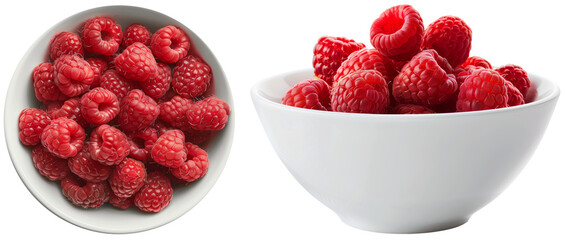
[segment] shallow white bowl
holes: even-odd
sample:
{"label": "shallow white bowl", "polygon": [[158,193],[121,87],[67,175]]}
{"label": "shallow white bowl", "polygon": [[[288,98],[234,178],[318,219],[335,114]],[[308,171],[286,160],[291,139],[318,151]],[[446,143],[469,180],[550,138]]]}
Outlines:
{"label": "shallow white bowl", "polygon": [[[193,32],[180,22],[159,12],[143,8],[128,6],[107,6],[84,11],[71,16],[63,20],[48,30],[30,47],[21,60],[12,78],[7,95],[4,117],[6,142],[14,166],[22,181],[37,200],[56,215],[73,224],[90,230],[109,233],[128,233],[142,231],[161,226],[178,218],[195,206],[208,192],[218,179],[226,163],[232,145],[234,130],[234,105],[229,85],[225,75],[218,61],[206,44]],[[144,24],[152,32],[167,25],[175,25],[183,28],[191,38],[191,48],[195,48],[202,58],[211,66],[214,76],[216,95],[227,102],[232,109],[228,123],[223,130],[207,148],[210,163],[208,172],[205,177],[193,183],[186,187],[176,188],[170,205],[161,212],[156,214],[146,214],[133,208],[125,211],[119,210],[107,204],[97,209],[89,209],[85,210],[74,206],[62,195],[58,182],[52,182],[41,176],[34,167],[31,157],[31,149],[21,144],[18,137],[18,116],[22,109],[29,107],[40,107],[39,101],[35,100],[31,76],[32,69],[40,63],[48,60],[47,48],[49,41],[54,34],[63,31],[76,31],[79,24],[87,19],[99,15],[112,16],[125,29],[129,24],[136,23]]]}
{"label": "shallow white bowl", "polygon": [[312,70],[303,70],[279,75],[257,83],[251,90],[252,99],[265,131],[274,149],[289,171],[308,192],[336,213],[345,223],[364,230],[394,233],[412,233],[442,230],[458,226],[466,222],[471,215],[497,197],[516,177],[533,154],[542,137],[555,107],[559,94],[559,87],[550,81],[536,76],[530,76],[539,94],[533,102],[520,106],[494,110],[473,112],[417,115],[357,114],[309,110],[281,105],[280,101],[288,89],[300,81],[314,77]]}

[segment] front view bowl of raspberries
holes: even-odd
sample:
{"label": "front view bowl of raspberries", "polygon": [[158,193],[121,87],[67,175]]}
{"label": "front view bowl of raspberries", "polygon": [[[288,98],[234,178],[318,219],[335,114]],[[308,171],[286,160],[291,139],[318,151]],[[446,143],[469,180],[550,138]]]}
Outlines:
{"label": "front view bowl of raspberries", "polygon": [[462,225],[477,211],[497,197],[514,179],[529,160],[543,136],[559,96],[559,88],[555,83],[512,64],[498,66],[493,64],[507,59],[486,59],[470,55],[472,30],[462,19],[454,16],[441,17],[435,21],[421,18],[416,9],[408,5],[398,5],[385,10],[375,20],[367,33],[371,41],[364,44],[344,37],[322,36],[314,46],[313,66],[307,69],[285,73],[258,82],[251,90],[251,96],[257,113],[272,146],[289,171],[308,192],[333,211],[348,225],[370,231],[393,233],[413,233],[437,231]]}
{"label": "front view bowl of raspberries", "polygon": [[224,168],[232,145],[234,127],[233,101],[230,88],[220,64],[206,44],[185,25],[166,15],[147,9],[129,6],[108,6],[83,11],[67,18],[46,31],[25,54],[14,74],[7,95],[5,111],[5,130],[8,147],[13,164],[26,187],[49,210],[71,223],[89,230],[112,233],[125,233],[142,231],[161,226],[181,216],[197,204],[213,186]]}

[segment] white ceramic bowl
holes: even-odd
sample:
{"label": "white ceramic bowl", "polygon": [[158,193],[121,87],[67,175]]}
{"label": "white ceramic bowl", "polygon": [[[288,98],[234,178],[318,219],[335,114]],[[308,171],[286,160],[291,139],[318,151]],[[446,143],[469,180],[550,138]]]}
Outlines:
{"label": "white ceramic bowl", "polygon": [[477,112],[413,115],[384,115],[343,113],[301,109],[280,104],[281,97],[297,82],[313,77],[313,70],[303,70],[276,76],[257,83],[251,90],[252,99],[265,131],[275,151],[293,176],[309,193],[336,213],[345,223],[364,230],[394,233],[412,233],[442,230],[458,226],[466,222],[471,215],[497,197],[516,177],[532,155],[541,139],[555,107],[559,94],[558,86],[548,80],[535,76],[530,76],[538,92],[535,101],[521,106]]}
{"label": "white ceramic bowl", "polygon": [[[198,36],[183,24],[161,13],[147,9],[129,6],[107,6],[84,11],[71,16],[63,20],[48,30],[38,39],[34,43],[24,55],[15,72],[10,84],[6,99],[5,114],[5,134],[7,146],[14,166],[24,184],[38,201],[55,214],[65,220],[78,226],[95,231],[111,233],[128,233],[142,231],[161,226],[178,218],[195,206],[208,192],[216,182],[226,163],[232,144],[234,129],[234,107],[229,85],[220,64],[212,52]],[[183,28],[191,38],[191,48],[195,48],[206,62],[211,66],[214,76],[216,95],[228,103],[232,110],[228,123],[223,130],[207,148],[210,163],[208,173],[201,179],[185,187],[175,189],[173,198],[169,206],[159,213],[155,214],[146,214],[133,208],[125,211],[119,210],[107,204],[97,209],[89,209],[85,210],[74,206],[62,195],[58,182],[52,182],[41,176],[34,167],[31,157],[31,148],[22,145],[18,138],[18,116],[22,109],[29,107],[40,107],[39,103],[34,96],[31,74],[33,68],[48,58],[47,50],[48,42],[54,34],[63,31],[76,31],[79,24],[87,19],[99,15],[105,15],[113,17],[125,29],[129,24],[136,23],[144,24],[152,32],[167,25],[175,25]]]}

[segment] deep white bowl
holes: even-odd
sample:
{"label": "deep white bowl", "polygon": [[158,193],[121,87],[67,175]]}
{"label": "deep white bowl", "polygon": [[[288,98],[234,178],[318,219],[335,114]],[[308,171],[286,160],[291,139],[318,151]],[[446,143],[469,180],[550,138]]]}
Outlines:
{"label": "deep white bowl", "polygon": [[308,192],[336,213],[346,224],[370,231],[397,233],[412,233],[442,230],[458,226],[466,222],[471,215],[497,197],[513,180],[520,172],[534,152],[542,137],[555,107],[559,94],[559,86],[546,79],[536,76],[530,76],[538,93],[535,101],[521,106],[485,111],[420,115],[354,114],[301,109],[280,104],[281,98],[297,82],[314,77],[312,70],[302,70],[279,75],[259,82],[251,90],[251,96],[262,125],[274,149],[289,171]]}
{"label": "deep white bowl", "polygon": [[[56,215],[73,224],[90,230],[111,233],[128,233],[142,231],[161,226],[178,218],[195,206],[208,192],[213,186],[219,177],[226,163],[232,145],[234,130],[234,106],[230,88],[228,82],[219,62],[208,47],[194,32],[177,20],[156,11],[132,6],[107,6],[88,10],[73,15],[61,21],[48,30],[30,47],[21,60],[12,78],[7,95],[4,117],[6,142],[14,166],[22,181],[37,200]],[[124,28],[133,23],[144,24],[152,32],[167,25],[175,25],[184,29],[191,38],[191,48],[195,48],[200,55],[212,68],[215,84],[215,92],[218,97],[226,101],[232,109],[228,123],[222,131],[206,149],[209,155],[209,170],[203,178],[185,187],[176,188],[170,205],[161,212],[156,214],[143,213],[133,208],[125,211],[119,210],[107,204],[99,208],[85,210],[74,206],[63,196],[58,182],[52,182],[41,176],[34,167],[31,157],[31,149],[21,144],[18,137],[18,116],[22,109],[29,107],[40,107],[39,102],[35,99],[31,75],[32,69],[40,63],[48,60],[48,43],[54,34],[63,31],[77,31],[79,24],[87,19],[99,15],[112,16]]]}

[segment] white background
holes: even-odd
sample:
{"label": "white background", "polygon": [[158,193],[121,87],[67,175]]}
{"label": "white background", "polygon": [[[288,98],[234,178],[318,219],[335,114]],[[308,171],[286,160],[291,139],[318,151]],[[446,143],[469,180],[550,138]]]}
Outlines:
{"label": "white background", "polygon": [[[134,234],[118,235],[104,234],[83,229],[66,222],[43,207],[29,192],[18,177],[7,152],[4,137],[0,138],[0,179],[1,237],[24,239],[32,238],[85,239],[150,239],[163,238],[200,239],[449,239],[564,239],[565,191],[565,173],[564,137],[565,106],[561,98],[545,136],[532,159],[520,175],[502,195],[474,215],[465,225],[449,230],[433,233],[402,235],[367,232],[347,226],[331,211],[307,193],[292,177],[275,154],[263,131],[250,99],[249,90],[257,81],[282,72],[311,67],[312,49],[318,38],[324,35],[349,37],[369,45],[369,29],[372,22],[384,9],[402,3],[398,1],[203,1],[159,1],[13,1],[1,7],[0,69],[1,107],[3,112],[7,87],[18,62],[33,41],[54,24],[75,13],[98,6],[117,4],[135,5],[159,11],[180,21],[199,35],[213,51],[223,66],[234,94],[237,127],[231,154],[223,173],[215,186],[199,204],[182,217],[164,226],[152,230]],[[565,26],[563,8],[550,1],[492,1],[404,1],[413,5],[420,13],[426,26],[443,15],[455,15],[461,17],[474,30],[471,54],[484,57],[496,66],[511,63],[520,65],[528,71],[553,80],[564,88]]]}

